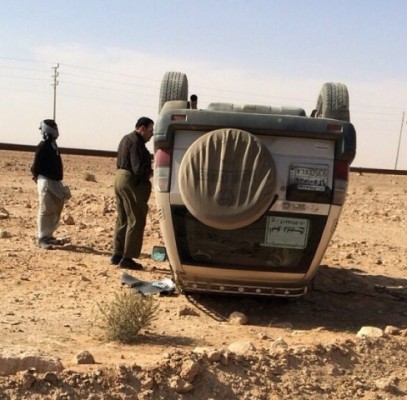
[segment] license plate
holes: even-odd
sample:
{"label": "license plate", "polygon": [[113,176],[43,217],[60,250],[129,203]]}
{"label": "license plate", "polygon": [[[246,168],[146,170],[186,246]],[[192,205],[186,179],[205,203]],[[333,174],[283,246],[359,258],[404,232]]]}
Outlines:
{"label": "license plate", "polygon": [[290,174],[289,183],[297,185],[297,189],[303,190],[316,191],[325,191],[326,186],[328,186],[328,179],[329,167],[326,165],[317,165],[313,166],[307,165],[291,165],[290,168]]}
{"label": "license plate", "polygon": [[282,217],[271,216],[273,217],[267,217],[267,221],[264,241],[263,246],[300,249],[304,249],[307,244],[309,229],[309,219]]}

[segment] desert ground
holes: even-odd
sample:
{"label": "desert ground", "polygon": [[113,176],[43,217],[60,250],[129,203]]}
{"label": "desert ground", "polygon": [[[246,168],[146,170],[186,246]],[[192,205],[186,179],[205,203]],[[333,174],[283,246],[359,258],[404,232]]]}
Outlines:
{"label": "desert ground", "polygon": [[[65,174],[64,183],[70,186],[72,197],[65,205],[61,224],[56,235],[70,241],[52,251],[37,248],[36,240],[37,192],[30,175],[33,153],[0,150],[0,400],[17,399],[251,399],[363,399],[368,400],[401,399],[407,397],[407,176],[352,173],[346,202],[337,228],[319,270],[306,295],[300,300],[292,301],[270,298],[204,295],[187,296],[175,293],[169,296],[153,296],[159,308],[151,327],[141,331],[137,343],[130,345],[105,340],[102,329],[95,324],[99,305],[107,302],[122,290],[132,290],[120,283],[124,271],[139,279],[149,281],[171,278],[169,263],[154,261],[151,257],[152,246],[162,244],[153,192],[140,262],[145,266],[144,271],[125,271],[109,264],[115,216],[114,186],[115,158],[63,155]],[[244,313],[248,323],[240,324],[228,318],[234,312]],[[365,326],[365,335],[359,334]]]}

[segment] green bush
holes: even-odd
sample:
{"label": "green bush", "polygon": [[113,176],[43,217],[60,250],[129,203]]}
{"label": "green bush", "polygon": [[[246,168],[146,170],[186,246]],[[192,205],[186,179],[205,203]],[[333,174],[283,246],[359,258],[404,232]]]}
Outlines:
{"label": "green bush", "polygon": [[158,305],[152,296],[144,296],[132,290],[124,290],[115,294],[113,299],[110,303],[104,304],[98,304],[102,323],[98,326],[105,330],[107,339],[127,343],[131,343],[135,342],[139,331],[144,328],[147,328],[156,317],[155,315],[158,309]]}

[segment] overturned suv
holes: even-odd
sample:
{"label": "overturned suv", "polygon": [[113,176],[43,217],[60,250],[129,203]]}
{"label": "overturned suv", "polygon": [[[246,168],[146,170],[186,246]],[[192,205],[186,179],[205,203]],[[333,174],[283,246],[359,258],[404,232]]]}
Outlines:
{"label": "overturned suv", "polygon": [[297,297],[305,294],[309,283],[315,275],[337,224],[346,195],[350,165],[356,153],[356,135],[354,127],[349,121],[349,98],[346,86],[340,83],[324,83],[318,96],[316,108],[309,117],[302,108],[212,103],[205,109],[198,109],[196,95],[188,96],[188,80],[183,72],[166,72],[161,83],[158,118],[155,126],[154,145],[154,187],[165,251],[178,289],[182,292],[212,292]]}

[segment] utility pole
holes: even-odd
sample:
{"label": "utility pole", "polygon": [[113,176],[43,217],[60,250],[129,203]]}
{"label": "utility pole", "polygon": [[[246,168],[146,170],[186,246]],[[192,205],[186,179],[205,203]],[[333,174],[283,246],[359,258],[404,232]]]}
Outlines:
{"label": "utility pole", "polygon": [[405,113],[403,110],[401,126],[400,131],[398,145],[396,159],[395,164],[395,168],[393,169],[397,170],[398,160],[400,149],[402,134],[404,123]]}
{"label": "utility pole", "polygon": [[59,67],[59,63],[55,66],[57,67],[52,67],[53,71],[54,69],[54,73],[52,77],[53,79],[53,85],[52,83],[53,89],[53,118],[55,122],[56,120],[56,88],[58,84],[58,80],[57,79],[59,75],[58,69]]}

